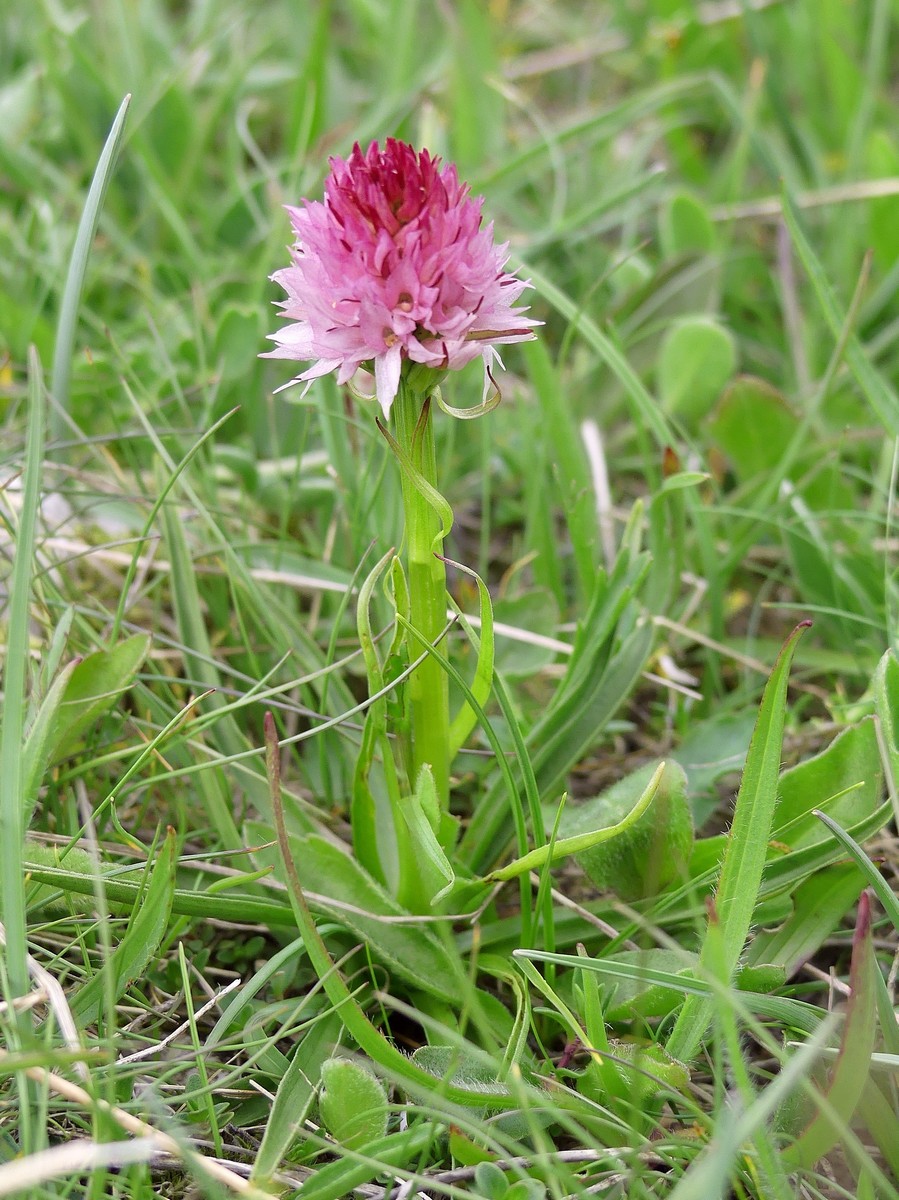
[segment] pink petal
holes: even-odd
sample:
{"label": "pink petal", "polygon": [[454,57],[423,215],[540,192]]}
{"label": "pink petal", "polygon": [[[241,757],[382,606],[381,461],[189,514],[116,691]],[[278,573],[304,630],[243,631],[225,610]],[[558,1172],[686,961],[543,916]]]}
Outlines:
{"label": "pink petal", "polygon": [[376,394],[386,422],[389,418],[390,410],[398,389],[402,365],[402,346],[397,343],[389,348],[387,352],[376,357],[374,361],[375,373]]}

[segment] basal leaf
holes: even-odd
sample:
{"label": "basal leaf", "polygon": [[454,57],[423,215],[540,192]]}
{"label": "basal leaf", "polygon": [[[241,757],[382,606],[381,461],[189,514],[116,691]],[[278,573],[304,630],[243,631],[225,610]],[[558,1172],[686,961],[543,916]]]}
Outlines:
{"label": "basal leaf", "polygon": [[[426,926],[409,921],[410,914],[347,853],[319,836],[291,837],[289,843],[297,875],[313,906],[349,930],[369,947],[374,957],[418,988],[452,1002],[461,1002],[464,982],[459,963],[452,958],[446,948]],[[248,834],[257,845],[272,842],[270,828],[251,822]],[[275,865],[276,875],[280,874],[279,858],[272,847],[255,852],[260,863]]]}
{"label": "basal leaf", "polygon": [[92,1024],[97,1018],[106,995],[105,975],[111,976],[114,999],[119,1000],[130,984],[141,977],[153,959],[168,929],[175,889],[176,849],[176,832],[170,827],[152,870],[145,890],[133,909],[128,925],[121,941],[103,966],[73,997],[70,1004],[73,1013],[82,1025]]}
{"label": "basal leaf", "polygon": [[[757,721],[747,757],[715,894],[716,921],[720,923],[720,948],[729,973],[735,970],[749,930],[759,893],[775,811],[790,667],[797,643],[808,623],[796,627],[786,642],[764,691]],[[687,997],[666,1048],[677,1060],[686,1061],[692,1058],[711,1021],[713,1009],[709,1001],[696,997]],[[705,942],[699,958],[705,969]]]}
{"label": "basal leaf", "polygon": [[150,636],[145,634],[135,634],[111,649],[98,650],[77,663],[68,676],[65,690],[58,703],[52,728],[47,737],[45,757],[49,762],[65,757],[70,753],[83,735],[132,683],[150,648]]}

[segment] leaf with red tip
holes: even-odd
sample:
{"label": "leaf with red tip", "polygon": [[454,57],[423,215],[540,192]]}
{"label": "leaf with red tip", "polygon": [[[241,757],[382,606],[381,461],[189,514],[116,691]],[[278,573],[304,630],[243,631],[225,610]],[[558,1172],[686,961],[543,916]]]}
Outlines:
{"label": "leaf with red tip", "polygon": [[836,1145],[849,1125],[863,1092],[870,1073],[870,1061],[875,1042],[876,1026],[876,992],[874,974],[877,970],[871,933],[871,911],[870,894],[866,891],[860,896],[850,969],[850,993],[839,1053],[825,1095],[827,1104],[818,1113],[795,1143],[784,1151],[784,1160],[789,1166],[810,1168]]}

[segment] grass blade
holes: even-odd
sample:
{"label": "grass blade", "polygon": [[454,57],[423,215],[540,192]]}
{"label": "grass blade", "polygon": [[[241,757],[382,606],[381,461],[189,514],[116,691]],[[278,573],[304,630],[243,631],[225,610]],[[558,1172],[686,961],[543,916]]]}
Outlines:
{"label": "grass blade", "polygon": [[54,403],[51,408],[49,422],[51,440],[58,440],[64,433],[64,415],[69,409],[71,368],[77,315],[84,283],[90,251],[98,223],[105,195],[123,137],[126,118],[132,97],[129,93],[122,101],[98,161],[79,224],[65,282],[56,334],[51,379],[51,391]]}
{"label": "grass blade", "polygon": [[[795,250],[812,284],[821,310],[835,339],[842,337],[847,326],[845,314],[841,312],[822,264],[816,255],[806,234],[798,211],[788,190],[784,188],[782,195],[783,213]],[[892,435],[899,435],[899,398],[881,374],[875,369],[857,336],[851,334],[846,341],[845,353],[847,364],[876,416]]]}
{"label": "grass blade", "polygon": [[41,365],[35,349],[29,354],[29,418],[25,454],[24,485],[9,600],[0,745],[0,836],[2,840],[2,878],[0,882],[0,897],[6,936],[6,967],[9,987],[13,996],[24,995],[28,985],[26,958],[26,928],[22,873],[23,841],[23,759],[22,752],[26,678],[29,649],[29,599],[34,557],[36,525],[40,502],[40,488],[44,438],[44,402]]}
{"label": "grass blade", "polygon": [[818,810],[814,810],[814,814],[831,832],[843,846],[852,859],[856,862],[880,901],[895,929],[899,930],[899,901],[889,884],[853,837],[848,833],[828,815]]}

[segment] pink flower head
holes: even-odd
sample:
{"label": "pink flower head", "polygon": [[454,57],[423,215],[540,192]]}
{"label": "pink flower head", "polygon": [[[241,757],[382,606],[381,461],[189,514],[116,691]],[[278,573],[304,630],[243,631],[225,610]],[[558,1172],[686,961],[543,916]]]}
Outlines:
{"label": "pink flower head", "polygon": [[494,245],[492,223],[482,227],[482,199],[470,197],[467,185],[459,183],[456,167],[390,138],[382,151],[376,141],[364,153],[357,142],[348,160],[332,157],[323,203],[304,200],[301,207],[286,207],[297,239],[292,251],[293,264],[271,276],[288,294],[280,304],[288,324],[271,336],[278,348],[264,356],[316,362],[295,378],[304,382],[337,370],[339,384],[347,383],[361,365],[374,370],[377,398],[387,419],[398,388],[404,362],[419,363],[436,371],[460,368],[479,356],[485,363],[485,387],[497,344],[529,340],[535,322],[513,305],[528,284],[506,271],[507,245]]}

